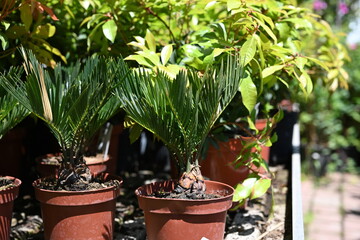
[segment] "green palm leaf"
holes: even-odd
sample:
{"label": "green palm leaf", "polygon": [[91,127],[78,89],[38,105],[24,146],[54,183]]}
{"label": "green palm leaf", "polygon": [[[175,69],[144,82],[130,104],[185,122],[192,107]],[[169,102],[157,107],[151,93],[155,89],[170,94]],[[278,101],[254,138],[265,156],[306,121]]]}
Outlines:
{"label": "green palm leaf", "polygon": [[180,72],[174,80],[169,79],[167,75],[161,72],[157,74],[152,75],[144,71],[134,72],[131,76],[121,83],[117,94],[125,110],[130,118],[153,133],[165,143],[180,163],[183,170],[191,163],[197,163],[198,158],[205,139],[212,126],[237,92],[242,73],[242,69],[236,58],[228,57],[227,61],[223,62],[220,67],[214,68],[209,67],[201,77],[198,72],[191,70]]}
{"label": "green palm leaf", "polygon": [[[19,101],[14,98],[2,88],[0,86],[0,139],[12,128],[23,120],[30,112],[17,102]],[[11,75],[20,76],[22,72],[20,68],[11,68],[8,73],[4,74],[0,73],[0,81],[5,78]]]}
{"label": "green palm leaf", "polygon": [[26,81],[22,81],[19,75],[14,74],[2,77],[1,85],[16,99],[27,109],[39,118],[45,121],[58,141],[64,154],[64,160],[71,162],[80,158],[83,154],[84,148],[100,127],[120,109],[120,103],[114,95],[113,92],[120,82],[128,73],[128,68],[122,59],[108,59],[96,57],[87,59],[84,64],[78,63],[71,67],[65,67],[58,65],[54,70],[44,69],[31,52],[25,52],[22,48],[22,53],[25,59],[24,68],[27,74]]}

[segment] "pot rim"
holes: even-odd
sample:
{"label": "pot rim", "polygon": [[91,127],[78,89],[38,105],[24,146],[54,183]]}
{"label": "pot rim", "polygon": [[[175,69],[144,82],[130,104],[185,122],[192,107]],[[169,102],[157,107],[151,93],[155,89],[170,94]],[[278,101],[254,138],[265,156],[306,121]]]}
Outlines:
{"label": "pot rim", "polygon": [[105,187],[107,188],[95,189],[78,191],[58,190],[52,190],[44,189],[35,185],[35,184],[52,177],[47,177],[39,178],[34,181],[33,180],[32,186],[36,189],[43,192],[65,194],[78,194],[91,193],[96,192],[107,191],[113,188],[116,189],[120,189],[120,185],[123,183],[123,179],[120,177],[115,175],[111,175],[107,173],[102,173],[97,176],[99,176],[103,175],[104,178],[109,177],[110,177],[109,181],[110,180],[114,179],[119,181],[119,187],[115,186],[116,185]]}
{"label": "pot rim", "polygon": [[208,203],[220,201],[225,200],[228,198],[232,198],[233,195],[235,191],[234,188],[227,184],[221,182],[209,180],[204,180],[206,185],[206,183],[214,183],[227,188],[229,190],[218,190],[224,192],[224,195],[218,198],[206,199],[188,199],[168,198],[162,198],[150,196],[147,196],[141,193],[141,188],[145,188],[145,186],[147,186],[168,182],[176,182],[176,180],[170,179],[171,180],[159,181],[153,183],[147,184],[141,186],[135,190],[135,195],[142,198],[147,199],[154,199],[168,201],[192,202],[201,202]]}
{"label": "pot rim", "polygon": [[18,188],[22,183],[22,181],[18,178],[11,176],[0,176],[1,177],[6,178],[11,180],[15,180],[14,181],[15,186],[10,187],[2,190],[0,192],[2,192],[16,188]]}
{"label": "pot rim", "polygon": [[[60,165],[60,163],[48,163],[43,161],[43,159],[51,157],[60,157],[62,153],[60,152],[56,153],[49,153],[38,156],[35,160],[38,164],[46,166],[50,166],[59,167]],[[93,160],[91,162],[87,162],[86,165],[90,166],[91,165],[104,164],[108,162],[108,161],[113,158],[108,154],[106,158],[105,159]],[[95,156],[84,156],[84,159],[89,158],[87,159],[91,159],[96,158],[97,155],[101,155],[99,154],[98,154]]]}

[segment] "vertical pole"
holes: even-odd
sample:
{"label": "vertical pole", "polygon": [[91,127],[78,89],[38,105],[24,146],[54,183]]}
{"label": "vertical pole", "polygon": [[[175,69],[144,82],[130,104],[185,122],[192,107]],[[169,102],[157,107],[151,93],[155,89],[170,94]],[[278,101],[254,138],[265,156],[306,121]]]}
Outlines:
{"label": "vertical pole", "polygon": [[304,240],[304,227],[303,218],[302,205],[301,182],[301,167],[300,144],[300,130],[299,123],[296,123],[293,128],[293,133],[292,144],[293,148],[292,159],[292,190],[292,232],[293,240]]}

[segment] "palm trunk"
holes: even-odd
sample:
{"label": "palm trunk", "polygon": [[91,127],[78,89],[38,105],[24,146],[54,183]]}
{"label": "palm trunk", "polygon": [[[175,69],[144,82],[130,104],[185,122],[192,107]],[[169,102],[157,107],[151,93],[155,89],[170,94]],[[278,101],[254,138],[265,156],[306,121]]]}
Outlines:
{"label": "palm trunk", "polygon": [[187,191],[192,192],[205,192],[206,188],[203,177],[200,170],[200,166],[196,163],[195,164],[191,164],[188,171],[184,172],[181,176],[178,183],[178,187],[174,190],[177,192],[183,192]]}

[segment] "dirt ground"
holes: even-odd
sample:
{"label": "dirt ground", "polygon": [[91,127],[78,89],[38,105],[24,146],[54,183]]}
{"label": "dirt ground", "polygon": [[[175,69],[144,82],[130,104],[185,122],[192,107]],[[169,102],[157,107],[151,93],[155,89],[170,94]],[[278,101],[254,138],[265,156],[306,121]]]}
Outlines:
{"label": "dirt ground", "polygon": [[[285,208],[286,200],[288,171],[281,166],[279,166],[271,169],[275,177],[273,181],[273,194],[274,204],[273,211],[271,211],[272,202],[271,193],[267,194],[261,198],[250,201],[244,209],[228,212],[225,233],[225,240],[275,240],[284,239],[285,229]],[[126,173],[122,176],[124,180],[121,195],[118,199],[116,206],[115,229],[114,239],[119,239],[128,240],[132,239],[141,240],[146,240],[146,234],[142,210],[138,208],[137,202],[134,191],[137,187],[152,181],[168,179],[170,177],[166,174],[159,174],[155,176],[149,171],[142,171],[138,173]],[[43,236],[42,222],[39,203],[30,195],[26,195],[16,200],[14,208],[14,215],[12,223],[12,228],[11,239],[42,240]]]}

